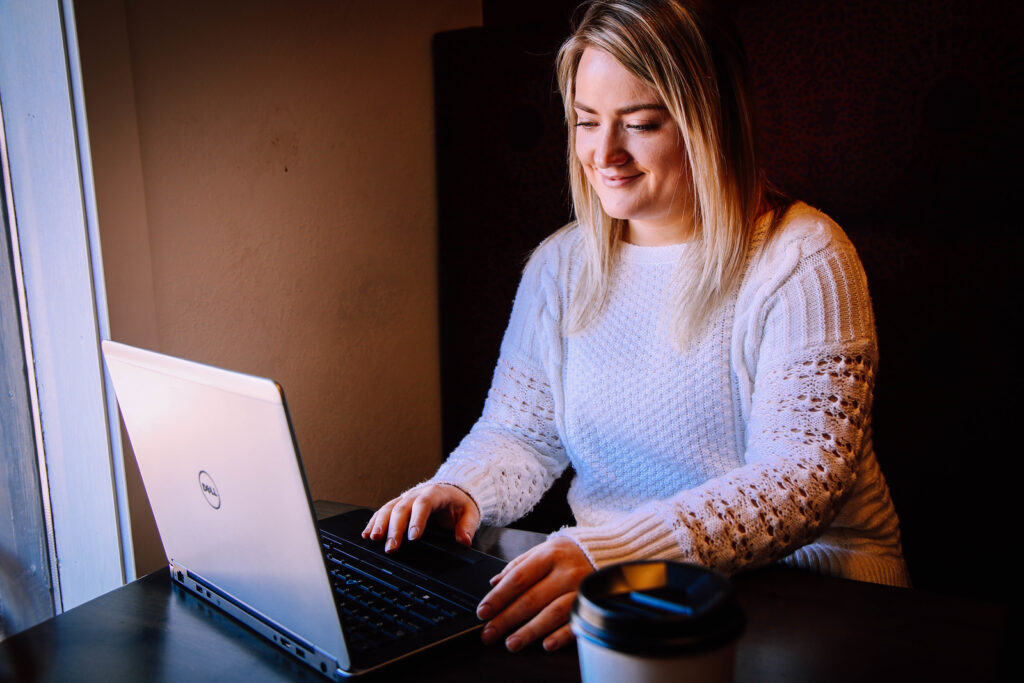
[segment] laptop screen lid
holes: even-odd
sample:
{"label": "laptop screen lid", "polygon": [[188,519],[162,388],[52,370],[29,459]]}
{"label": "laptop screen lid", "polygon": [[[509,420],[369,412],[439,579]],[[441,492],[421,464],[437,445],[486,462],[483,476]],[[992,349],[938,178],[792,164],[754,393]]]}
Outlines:
{"label": "laptop screen lid", "polygon": [[214,368],[104,340],[102,348],[166,554],[173,567],[181,567],[271,625],[310,643],[345,670],[350,664],[317,533],[312,506],[280,387],[273,381]]}

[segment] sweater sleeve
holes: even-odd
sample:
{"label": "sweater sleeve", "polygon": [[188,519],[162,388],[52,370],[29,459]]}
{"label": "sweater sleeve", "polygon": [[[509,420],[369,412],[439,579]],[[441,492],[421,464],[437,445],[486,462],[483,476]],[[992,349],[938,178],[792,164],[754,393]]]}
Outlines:
{"label": "sweater sleeve", "polygon": [[681,559],[729,572],[770,563],[811,541],[829,525],[853,485],[861,446],[868,424],[876,357],[874,328],[865,276],[851,244],[844,240],[818,240],[814,250],[805,243],[790,246],[788,264],[773,270],[761,288],[756,315],[759,330],[750,406],[745,425],[744,465],[666,499],[650,501],[631,512],[600,526],[566,528],[557,533],[573,538],[596,567],[639,558]]}
{"label": "sweater sleeve", "polygon": [[558,245],[550,242],[540,248],[528,265],[520,283],[482,415],[429,483],[450,483],[466,491],[480,507],[483,523],[504,526],[528,513],[569,464],[558,434],[554,393],[548,377],[551,354],[558,355],[561,344],[558,321],[560,306],[556,277],[559,266]]}

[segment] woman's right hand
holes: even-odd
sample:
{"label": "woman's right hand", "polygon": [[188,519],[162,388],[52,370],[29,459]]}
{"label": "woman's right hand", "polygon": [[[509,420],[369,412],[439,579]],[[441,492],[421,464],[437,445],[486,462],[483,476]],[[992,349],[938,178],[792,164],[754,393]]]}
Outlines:
{"label": "woman's right hand", "polygon": [[386,537],[385,552],[392,552],[400,547],[403,537],[407,535],[409,540],[415,540],[421,536],[429,519],[433,516],[446,526],[454,528],[456,541],[469,547],[480,522],[480,511],[474,500],[460,488],[447,484],[428,484],[410,489],[398,497],[384,504],[371,518],[362,533],[362,537],[374,540],[380,540]]}

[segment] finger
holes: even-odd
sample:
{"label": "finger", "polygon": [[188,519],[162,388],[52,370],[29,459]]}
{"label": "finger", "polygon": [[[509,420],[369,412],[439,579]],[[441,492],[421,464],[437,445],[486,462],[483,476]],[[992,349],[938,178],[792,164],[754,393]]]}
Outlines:
{"label": "finger", "polygon": [[543,640],[543,646],[546,651],[552,651],[557,650],[571,643],[576,639],[569,623],[567,623],[557,629]]}
{"label": "finger", "polygon": [[363,538],[368,538],[375,526],[379,524],[378,520],[379,520],[382,510],[378,508],[370,517],[362,533]]}
{"label": "finger", "polygon": [[489,579],[489,583],[493,587],[500,581],[518,564],[522,561],[523,555],[519,555],[507,564],[505,566],[500,572]]}
{"label": "finger", "polygon": [[[563,593],[564,589],[555,582],[546,579],[540,581],[515,599],[510,605],[486,624],[482,636],[485,642],[492,643],[501,638],[505,638],[505,646],[512,651],[516,651],[559,626],[562,622],[557,622],[550,616],[544,618],[534,626],[528,626],[536,618],[544,613]],[[540,631],[550,621],[550,626],[547,631]]]}
{"label": "finger", "polygon": [[539,639],[558,630],[567,623],[576,594],[576,590],[558,597],[553,600],[535,616],[506,639],[505,644],[509,651],[514,652]]}
{"label": "finger", "polygon": [[528,559],[533,554],[535,550],[542,546],[535,546],[507,563],[498,574],[494,575],[489,581],[492,587],[495,585],[509,573],[513,569],[520,564]]}
{"label": "finger", "polygon": [[388,525],[387,538],[385,545],[385,552],[392,552],[400,547],[408,522],[411,510],[412,503],[406,499],[400,499],[398,503],[392,508]]}
{"label": "finger", "polygon": [[[516,566],[505,574],[481,601],[477,609],[477,617],[483,620],[488,620],[502,612],[512,601],[521,602],[527,592],[551,570],[550,562],[546,560],[546,556],[528,553]],[[540,609],[544,604],[539,604],[534,612]]]}
{"label": "finger", "polygon": [[368,537],[373,540],[380,540],[384,535],[384,531],[387,527],[389,520],[391,510],[398,501],[396,497],[386,503],[377,510],[371,518],[367,526],[369,533],[365,530],[363,531],[364,538]]}
{"label": "finger", "polygon": [[474,502],[463,507],[462,512],[456,524],[455,534],[456,540],[466,546],[471,546],[473,537],[480,524],[480,512]]}
{"label": "finger", "polygon": [[367,538],[372,528],[374,521],[379,513],[379,509],[372,513],[367,523],[361,533],[363,538]]}
{"label": "finger", "polygon": [[412,504],[409,520],[408,533],[409,540],[416,540],[421,536],[428,522],[431,513],[438,507],[439,503],[435,496],[428,494],[424,494],[416,497]]}

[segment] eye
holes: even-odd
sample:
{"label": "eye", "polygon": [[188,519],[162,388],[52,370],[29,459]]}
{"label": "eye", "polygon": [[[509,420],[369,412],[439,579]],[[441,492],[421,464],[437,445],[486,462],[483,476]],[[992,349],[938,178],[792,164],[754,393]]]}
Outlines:
{"label": "eye", "polygon": [[596,121],[581,120],[574,125],[578,128],[596,128],[598,124]]}
{"label": "eye", "polygon": [[638,123],[634,124],[627,124],[626,129],[641,132],[649,132],[658,130],[662,125],[658,123]]}

